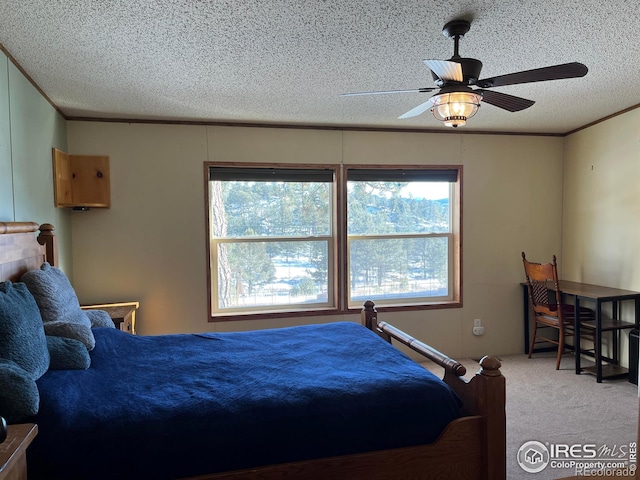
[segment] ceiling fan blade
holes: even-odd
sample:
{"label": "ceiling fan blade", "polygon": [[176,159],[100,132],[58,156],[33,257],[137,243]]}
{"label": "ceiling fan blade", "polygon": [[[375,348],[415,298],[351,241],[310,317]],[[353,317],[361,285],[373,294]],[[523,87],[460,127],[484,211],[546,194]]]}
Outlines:
{"label": "ceiling fan blade", "polygon": [[441,60],[431,60],[427,59],[423,61],[427,67],[436,75],[441,79],[445,81],[463,82],[463,73],[461,64],[456,62]]}
{"label": "ceiling fan blade", "polygon": [[379,91],[364,92],[346,93],[340,94],[340,96],[351,96],[372,95],[384,94],[407,93],[423,93],[430,92],[436,90],[436,88],[419,88],[417,89],[401,90]]}
{"label": "ceiling fan blade", "polygon": [[576,62],[540,68],[478,80],[475,84],[482,88],[496,87],[510,85],[570,78],[575,78],[585,76],[589,69],[583,64]]}
{"label": "ceiling fan blade", "polygon": [[414,117],[419,115],[429,109],[433,106],[432,100],[433,96],[430,99],[414,108],[402,115],[397,118],[404,119]]}
{"label": "ceiling fan blade", "polygon": [[473,91],[482,95],[482,101],[511,112],[515,112],[523,110],[531,106],[536,102],[526,99],[490,90],[477,89]]}

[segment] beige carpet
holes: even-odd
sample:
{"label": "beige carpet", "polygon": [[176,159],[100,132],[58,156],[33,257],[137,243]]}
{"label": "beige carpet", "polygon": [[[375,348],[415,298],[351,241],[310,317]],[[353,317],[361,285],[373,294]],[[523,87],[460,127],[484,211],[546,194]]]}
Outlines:
{"label": "beige carpet", "polygon": [[[526,479],[537,480],[549,480],[576,474],[575,468],[553,468],[549,465],[540,473],[527,473],[517,463],[517,451],[527,441],[537,441],[546,445],[569,444],[595,444],[597,448],[608,447],[614,452],[623,445],[628,449],[629,443],[637,441],[638,409],[638,387],[625,379],[605,380],[599,385],[594,376],[586,374],[575,375],[573,356],[569,355],[564,356],[559,372],[555,370],[555,356],[551,354],[535,354],[532,359],[519,355],[501,357],[502,365],[501,371],[506,378],[507,456],[507,479],[512,480]],[[474,360],[464,359],[460,362],[467,367],[467,376],[473,375],[480,367]],[[425,364],[430,370],[439,373],[437,367],[433,368]]]}

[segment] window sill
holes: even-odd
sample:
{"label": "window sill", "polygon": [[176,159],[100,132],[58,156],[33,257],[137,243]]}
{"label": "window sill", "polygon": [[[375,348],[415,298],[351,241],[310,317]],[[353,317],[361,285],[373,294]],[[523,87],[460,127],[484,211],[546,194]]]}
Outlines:
{"label": "window sill", "polygon": [[[248,314],[250,313],[240,314],[219,315],[208,318],[210,323],[235,321],[262,320],[322,316],[334,316],[352,314],[358,314],[362,311],[362,306],[350,308],[346,310],[329,309],[325,310],[298,311],[275,312]],[[410,305],[376,305],[376,310],[380,312],[392,312],[407,311],[430,310],[457,308],[462,308],[463,304],[459,301],[453,301],[449,302],[441,302],[428,304]]]}

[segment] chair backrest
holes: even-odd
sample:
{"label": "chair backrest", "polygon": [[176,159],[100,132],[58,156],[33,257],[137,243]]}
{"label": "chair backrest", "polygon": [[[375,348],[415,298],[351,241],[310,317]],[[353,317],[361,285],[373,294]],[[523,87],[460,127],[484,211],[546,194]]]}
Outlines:
{"label": "chair backrest", "polygon": [[[535,314],[556,317],[562,320],[562,309],[558,307],[558,300],[560,297],[560,292],[557,271],[556,256],[554,255],[551,263],[542,264],[527,261],[524,251],[522,256],[531,304]],[[555,294],[552,299],[549,293],[550,288]]]}

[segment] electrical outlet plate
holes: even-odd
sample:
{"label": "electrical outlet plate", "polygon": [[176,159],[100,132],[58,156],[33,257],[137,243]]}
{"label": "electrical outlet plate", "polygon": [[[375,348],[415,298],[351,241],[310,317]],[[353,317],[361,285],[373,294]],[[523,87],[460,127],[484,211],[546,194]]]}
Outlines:
{"label": "electrical outlet plate", "polygon": [[473,329],[473,334],[477,336],[480,336],[484,334],[485,330],[485,328],[481,326],[474,326]]}

